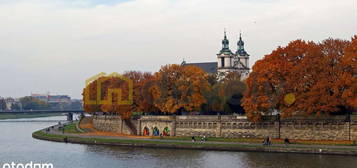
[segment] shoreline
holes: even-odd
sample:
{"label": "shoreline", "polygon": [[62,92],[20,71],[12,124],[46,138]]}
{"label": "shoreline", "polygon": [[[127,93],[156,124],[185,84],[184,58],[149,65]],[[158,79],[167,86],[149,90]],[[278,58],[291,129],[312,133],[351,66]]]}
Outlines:
{"label": "shoreline", "polygon": [[324,147],[312,145],[306,146],[290,144],[287,146],[273,146],[266,146],[254,144],[244,143],[246,144],[238,143],[215,143],[210,141],[204,142],[178,141],[159,140],[145,139],[131,139],[127,138],[123,139],[103,136],[98,138],[99,137],[87,137],[83,135],[79,134],[64,135],[47,133],[43,129],[33,133],[32,137],[36,139],[43,140],[66,143],[94,145],[119,146],[131,147],[152,148],[175,149],[205,150],[216,151],[223,151],[246,152],[259,152],[282,153],[288,153],[311,154],[317,154],[340,155],[348,155],[357,156],[357,148],[350,146],[338,146],[330,147],[326,144]]}
{"label": "shoreline", "polygon": [[62,113],[58,113],[44,114],[1,114],[0,112],[0,122],[1,120],[16,119],[23,119],[40,118],[49,117],[58,116],[62,116]]}

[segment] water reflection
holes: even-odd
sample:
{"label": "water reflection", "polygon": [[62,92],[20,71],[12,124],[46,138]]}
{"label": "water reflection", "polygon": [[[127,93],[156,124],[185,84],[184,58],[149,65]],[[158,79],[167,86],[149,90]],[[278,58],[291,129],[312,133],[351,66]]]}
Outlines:
{"label": "water reflection", "polygon": [[[261,168],[269,167],[273,168],[298,167],[305,167],[309,168],[322,167],[355,167],[357,163],[356,157],[348,156],[318,155],[288,154],[272,153],[238,152],[229,152],[211,151],[189,150],[159,149],[153,148],[133,148],[127,147],[69,144],[60,143],[36,140],[31,137],[31,133],[36,130],[55,124],[56,122],[51,123],[47,122],[43,123],[39,122],[0,122],[0,166],[4,163],[13,162],[11,161],[25,163],[30,161],[37,162],[50,162],[54,164],[56,168],[106,168],[129,167],[198,167],[213,168],[218,167],[222,168],[229,167],[238,167]],[[47,120],[53,119],[56,120],[64,119],[63,115],[62,117],[49,117],[40,119]]]}

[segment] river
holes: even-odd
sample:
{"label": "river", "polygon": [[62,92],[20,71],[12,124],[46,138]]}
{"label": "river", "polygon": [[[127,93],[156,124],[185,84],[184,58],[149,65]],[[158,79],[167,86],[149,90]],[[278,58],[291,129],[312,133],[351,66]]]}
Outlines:
{"label": "river", "polygon": [[[259,153],[255,152],[233,152],[211,151],[189,150],[137,148],[72,144],[52,142],[33,139],[31,135],[34,131],[56,124],[58,120],[64,120],[66,117],[59,116],[57,117],[51,117],[31,119],[13,120],[7,120],[7,122],[0,122],[0,166],[12,162],[25,164],[30,162],[39,163],[52,163],[55,168],[113,168],[128,167],[132,168],[136,167],[140,168],[149,167],[166,167],[170,168],[179,167],[193,167],[218,168],[232,167],[236,168],[240,167],[257,168],[269,167],[273,168],[298,167],[316,168],[337,167],[356,167],[357,163],[357,157],[349,156],[320,155],[304,154]],[[31,120],[37,122],[26,122]],[[52,122],[47,120],[54,120]]]}

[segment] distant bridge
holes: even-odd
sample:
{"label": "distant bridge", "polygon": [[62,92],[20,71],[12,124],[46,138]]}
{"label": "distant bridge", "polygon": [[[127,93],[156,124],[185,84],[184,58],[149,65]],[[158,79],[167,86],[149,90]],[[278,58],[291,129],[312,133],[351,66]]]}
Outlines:
{"label": "distant bridge", "polygon": [[0,123],[4,123],[8,122],[12,123],[17,122],[15,123],[19,122],[17,123],[26,122],[31,122],[29,123],[36,122],[42,122],[40,123],[45,122],[56,123],[60,122],[64,122],[67,120],[17,120],[12,119],[8,120],[0,120]]}
{"label": "distant bridge", "polygon": [[84,113],[84,110],[23,110],[19,111],[8,111],[0,112],[0,114],[37,114],[54,113]]}
{"label": "distant bridge", "polygon": [[67,121],[72,121],[73,119],[73,114],[76,113],[84,113],[84,110],[24,110],[20,111],[10,111],[0,112],[0,115],[9,115],[13,114],[17,115],[26,114],[51,114],[49,113],[57,114],[55,113],[61,114],[65,114],[67,117]]}

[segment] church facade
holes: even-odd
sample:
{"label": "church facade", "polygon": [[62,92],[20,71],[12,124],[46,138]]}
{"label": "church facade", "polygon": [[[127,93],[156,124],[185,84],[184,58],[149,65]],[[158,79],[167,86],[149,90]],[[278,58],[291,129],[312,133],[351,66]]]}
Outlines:
{"label": "church facade", "polygon": [[237,49],[234,53],[230,50],[229,45],[229,41],[227,37],[226,32],[224,32],[224,37],[222,41],[222,48],[216,56],[217,56],[217,62],[213,62],[191,63],[187,63],[183,60],[182,65],[191,65],[200,67],[202,69],[208,73],[215,74],[217,74],[218,78],[218,79],[222,79],[226,75],[231,72],[239,72],[241,75],[241,79],[244,80],[248,75],[250,70],[249,67],[249,54],[245,51],[244,46],[244,42],[242,39],[242,37],[240,33],[239,39],[237,43]]}

